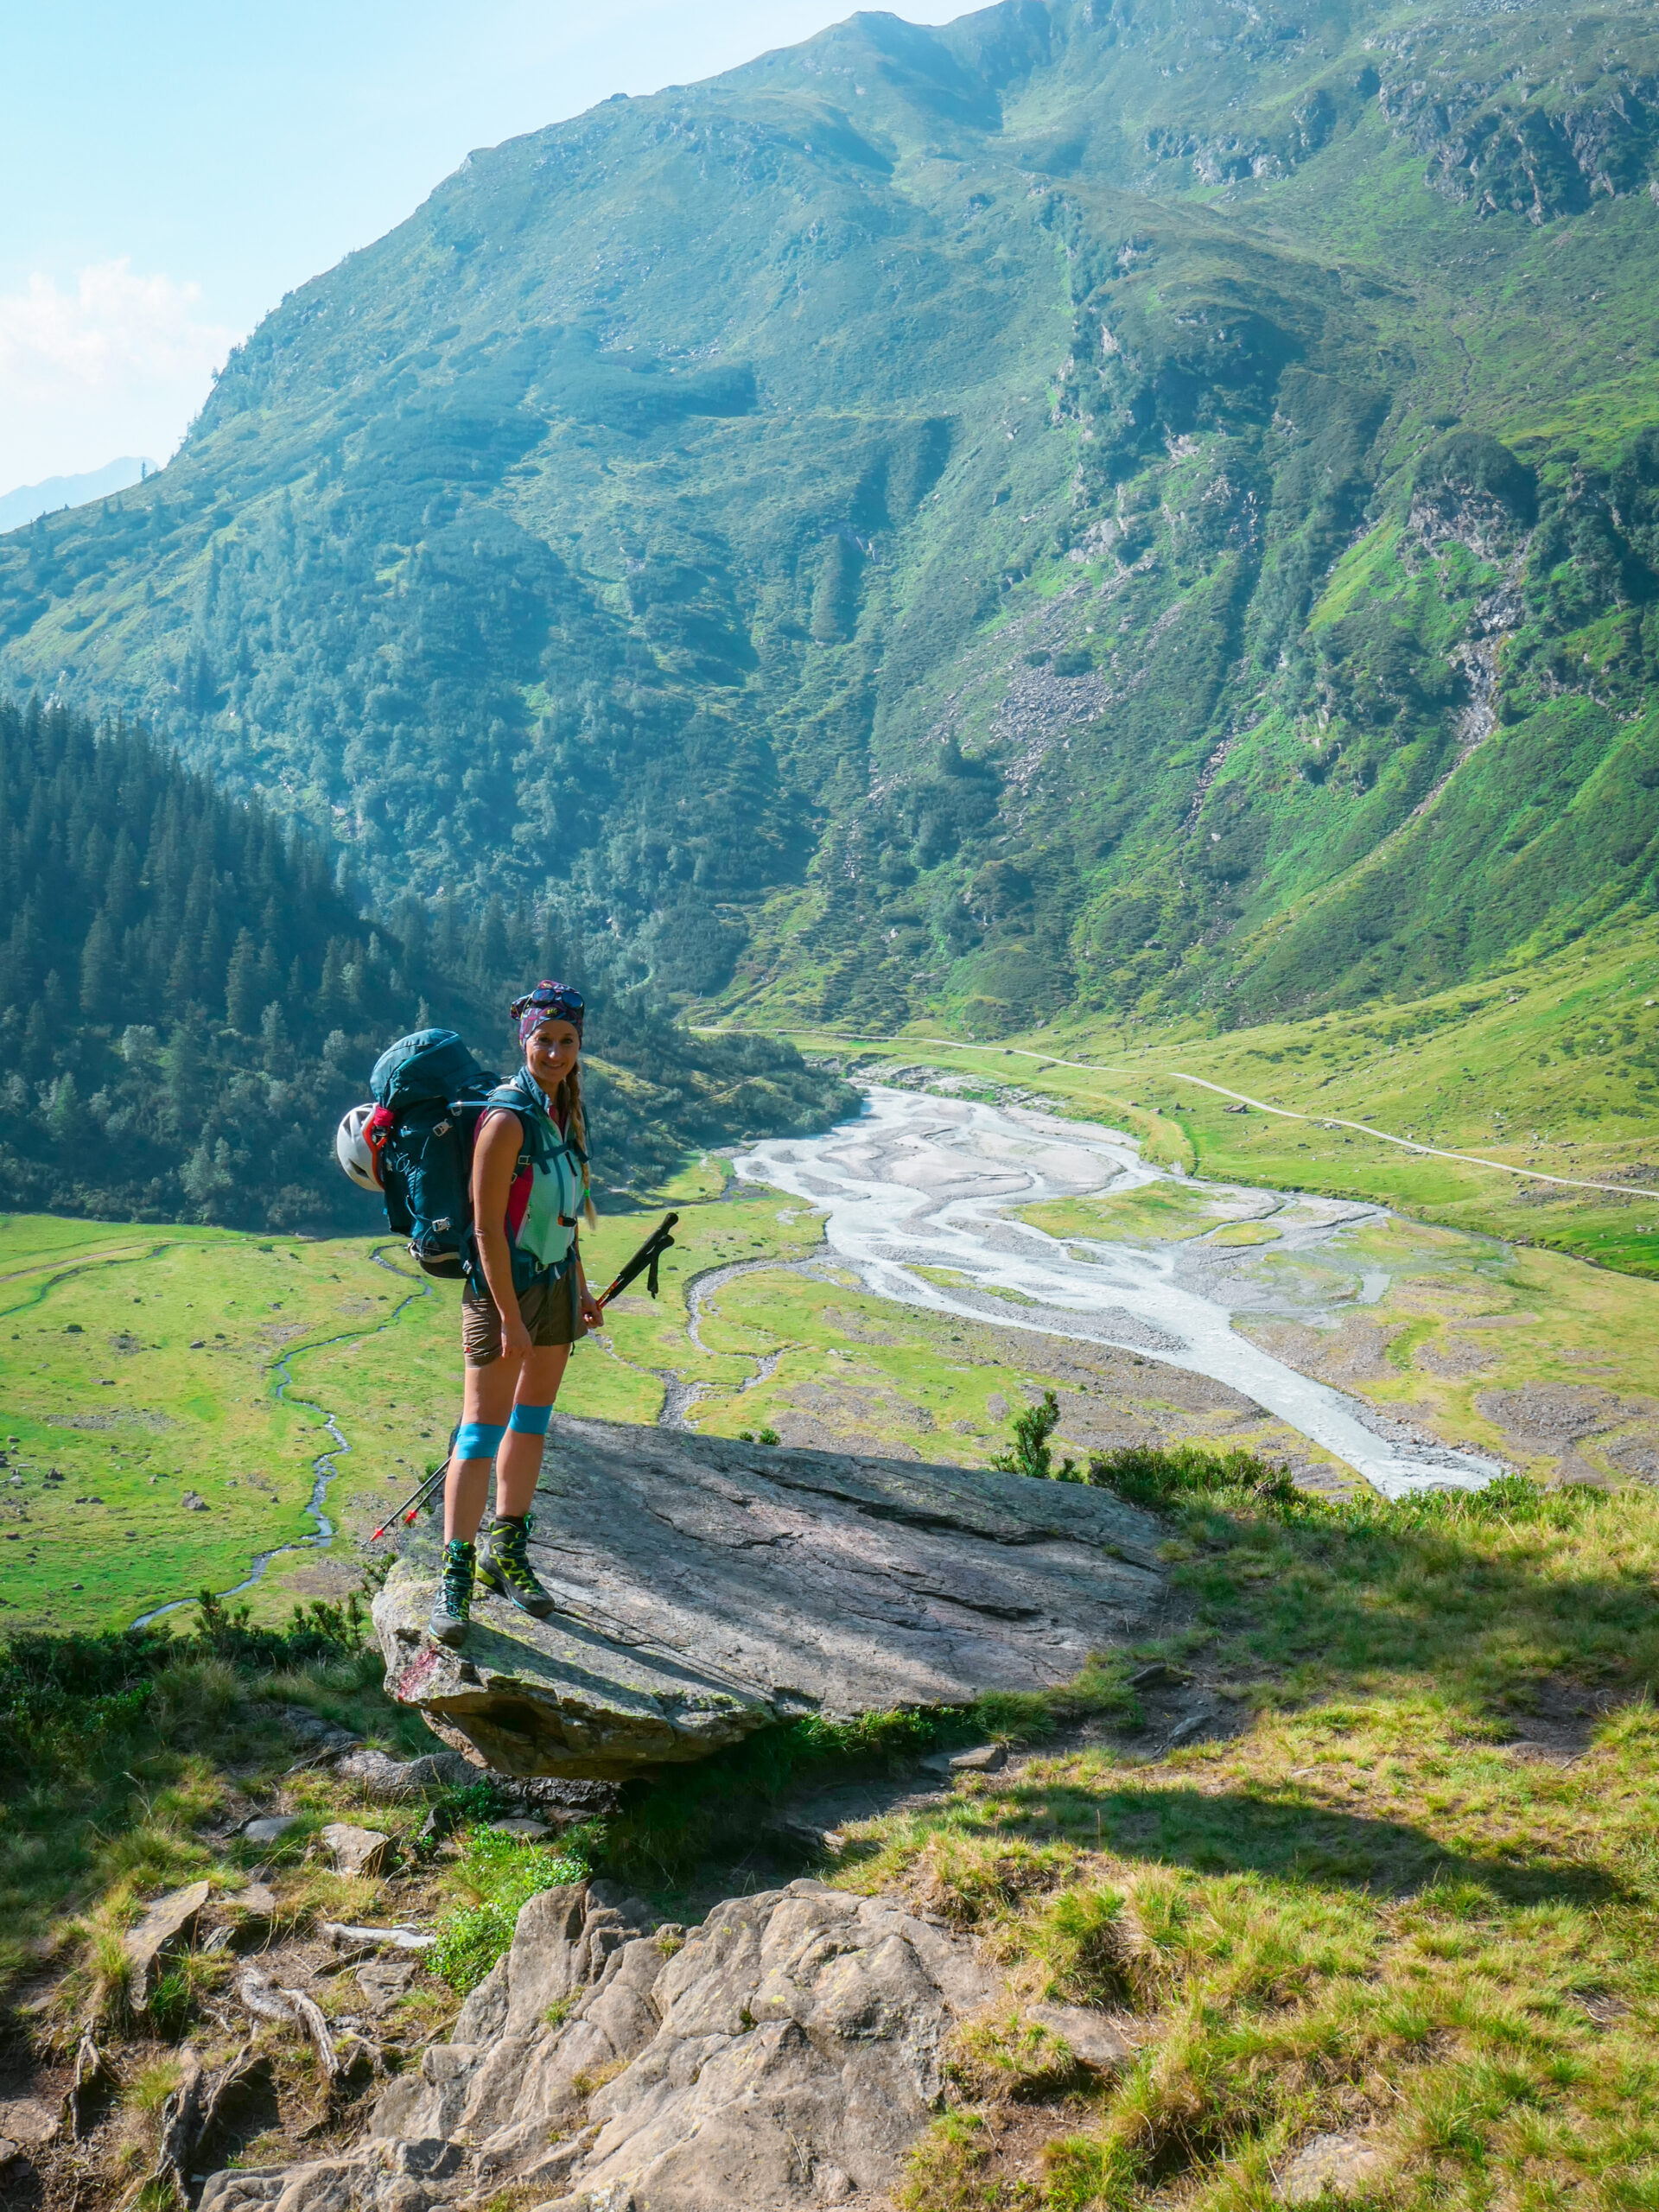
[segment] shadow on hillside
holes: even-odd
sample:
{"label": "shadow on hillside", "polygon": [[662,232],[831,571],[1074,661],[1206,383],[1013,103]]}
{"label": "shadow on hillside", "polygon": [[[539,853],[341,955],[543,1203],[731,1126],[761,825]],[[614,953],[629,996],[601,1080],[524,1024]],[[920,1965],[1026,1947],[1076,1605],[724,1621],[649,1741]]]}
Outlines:
{"label": "shadow on hillside", "polygon": [[1408,1895],[1433,1885],[1471,1884],[1506,1905],[1550,1901],[1592,1904],[1623,1900],[1624,1887],[1607,1871],[1535,1847],[1518,1855],[1458,1852],[1411,1823],[1328,1808],[1291,1792],[1248,1789],[1214,1792],[1187,1787],[1140,1788],[1133,1781],[1112,1779],[1093,1787],[1071,1781],[1046,1789],[1029,1783],[1021,1792],[1023,1821],[1091,1839],[1097,1815],[1103,1844],[1120,1857],[1185,1866],[1205,1874],[1261,1873],[1289,1883],[1356,1886],[1386,1894]]}

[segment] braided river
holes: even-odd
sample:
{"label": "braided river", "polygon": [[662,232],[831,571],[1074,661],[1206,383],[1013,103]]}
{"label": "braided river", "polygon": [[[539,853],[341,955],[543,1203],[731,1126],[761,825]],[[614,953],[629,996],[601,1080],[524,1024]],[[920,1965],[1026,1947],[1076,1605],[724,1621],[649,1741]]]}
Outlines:
{"label": "braided river", "polygon": [[[1147,1163],[1126,1133],[1020,1106],[885,1086],[868,1086],[863,1114],[818,1137],[763,1141],[735,1159],[738,1177],[783,1191],[824,1215],[827,1252],[878,1297],[1009,1328],[1116,1347],[1206,1376],[1242,1392],[1391,1497],[1432,1487],[1478,1488],[1503,1471],[1497,1461],[1443,1445],[1354,1395],[1309,1377],[1253,1344],[1233,1326],[1235,1314],[1274,1313],[1277,1292],[1258,1250],[1217,1244],[1216,1237],[1245,1222],[1270,1223],[1277,1269],[1300,1262],[1303,1281],[1327,1284],[1332,1310],[1376,1303],[1390,1279],[1345,1249],[1344,1230],[1388,1218],[1377,1206],[1181,1177]],[[1179,1239],[1050,1233],[1019,1217],[1020,1211],[1053,1201],[1116,1196],[1157,1185],[1170,1186],[1216,1214],[1214,1228]]]}

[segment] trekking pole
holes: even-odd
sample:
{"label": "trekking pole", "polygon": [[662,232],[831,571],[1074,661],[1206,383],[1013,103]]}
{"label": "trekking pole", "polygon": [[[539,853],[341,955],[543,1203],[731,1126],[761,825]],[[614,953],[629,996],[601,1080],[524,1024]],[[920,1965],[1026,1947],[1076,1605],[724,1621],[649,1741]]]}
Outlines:
{"label": "trekking pole", "polygon": [[642,1273],[648,1270],[647,1290],[653,1300],[659,1294],[658,1268],[663,1255],[675,1243],[671,1232],[679,1219],[677,1212],[669,1212],[655,1231],[639,1247],[595,1302],[601,1309]]}
{"label": "trekking pole", "polygon": [[389,1516],[387,1522],[374,1529],[369,1541],[378,1541],[400,1517],[405,1525],[411,1524],[422,1505],[447,1473],[458,1429],[452,1432],[449,1453],[427,1477],[415,1492]]}
{"label": "trekking pole", "polygon": [[[659,1294],[658,1269],[663,1255],[675,1243],[671,1232],[679,1217],[677,1212],[670,1212],[633,1255],[595,1302],[601,1309],[642,1273],[647,1273],[647,1291],[653,1299]],[[450,1454],[446,1456],[417,1488],[371,1536],[370,1541],[377,1541],[400,1519],[406,1527],[413,1522],[423,1505],[448,1472]],[[452,1432],[449,1452],[452,1456],[457,1432]]]}

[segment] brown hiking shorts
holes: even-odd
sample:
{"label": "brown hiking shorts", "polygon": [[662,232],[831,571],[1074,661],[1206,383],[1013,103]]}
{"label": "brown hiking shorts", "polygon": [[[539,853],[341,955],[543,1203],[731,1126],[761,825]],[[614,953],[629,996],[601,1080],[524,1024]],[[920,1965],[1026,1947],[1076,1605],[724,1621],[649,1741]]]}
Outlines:
{"label": "brown hiking shorts", "polygon": [[[518,1294],[519,1313],[534,1347],[574,1344],[588,1332],[580,1311],[577,1268],[573,1263],[559,1278],[535,1282]],[[501,1356],[500,1320],[499,1311],[486,1289],[481,1295],[467,1285],[462,1294],[462,1338],[465,1364],[474,1367],[488,1366]]]}

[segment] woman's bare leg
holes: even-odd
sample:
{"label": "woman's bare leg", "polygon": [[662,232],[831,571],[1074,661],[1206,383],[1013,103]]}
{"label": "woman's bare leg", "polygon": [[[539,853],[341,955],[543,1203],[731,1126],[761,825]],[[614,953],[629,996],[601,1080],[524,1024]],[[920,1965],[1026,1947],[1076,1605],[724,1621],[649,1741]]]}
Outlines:
{"label": "woman's bare leg", "polygon": [[[508,1429],[496,1459],[496,1510],[499,1515],[522,1516],[531,1510],[541,1468],[545,1440],[543,1436]],[[537,1407],[551,1405],[556,1396],[569,1356],[569,1345],[535,1346],[518,1371],[513,1402]]]}
{"label": "woman's bare leg", "polygon": [[[452,1456],[447,1472],[445,1491],[445,1540],[474,1541],[487,1499],[492,1460],[480,1458],[461,1459]],[[462,1427],[476,1422],[501,1427],[509,1419],[519,1382],[519,1363],[499,1357],[485,1367],[466,1366],[464,1370]],[[545,1356],[532,1352],[531,1359]]]}

